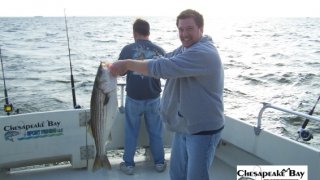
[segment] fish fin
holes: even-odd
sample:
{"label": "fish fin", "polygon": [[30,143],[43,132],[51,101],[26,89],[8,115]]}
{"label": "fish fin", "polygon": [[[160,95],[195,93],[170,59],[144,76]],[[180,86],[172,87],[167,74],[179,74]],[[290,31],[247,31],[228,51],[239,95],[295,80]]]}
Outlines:
{"label": "fish fin", "polygon": [[111,132],[108,137],[108,143],[112,141],[112,137]]}
{"label": "fish fin", "polygon": [[108,93],[105,97],[104,101],[104,105],[107,105],[109,101],[109,96]]}

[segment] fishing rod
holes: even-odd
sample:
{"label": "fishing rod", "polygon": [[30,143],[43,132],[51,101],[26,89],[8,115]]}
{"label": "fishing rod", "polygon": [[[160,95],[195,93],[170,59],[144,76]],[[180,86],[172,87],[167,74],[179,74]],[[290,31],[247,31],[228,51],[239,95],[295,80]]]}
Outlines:
{"label": "fishing rod", "polygon": [[66,29],[66,33],[68,45],[69,61],[70,65],[71,79],[71,85],[73,100],[73,105],[75,109],[79,109],[82,107],[79,105],[77,105],[76,101],[76,97],[75,90],[74,81],[72,69],[71,57],[70,50],[69,40],[68,31],[67,21],[65,9],[64,10],[65,21]]}
{"label": "fishing rod", "polygon": [[[302,125],[298,132],[299,135],[298,140],[301,137],[304,141],[308,141],[312,139],[313,137],[312,133],[309,130],[305,129],[310,120],[308,118],[306,119],[305,120]],[[320,96],[319,96],[315,104],[311,110],[310,110],[308,114],[311,115],[312,115],[314,111],[316,106],[318,103],[320,99]]]}
{"label": "fishing rod", "polygon": [[13,110],[13,106],[10,102],[9,104],[9,100],[6,86],[4,71],[2,56],[1,51],[1,46],[0,48],[0,55],[1,63],[2,71],[4,86],[4,92],[5,98],[4,111],[8,114],[6,115],[10,115],[10,114]]}

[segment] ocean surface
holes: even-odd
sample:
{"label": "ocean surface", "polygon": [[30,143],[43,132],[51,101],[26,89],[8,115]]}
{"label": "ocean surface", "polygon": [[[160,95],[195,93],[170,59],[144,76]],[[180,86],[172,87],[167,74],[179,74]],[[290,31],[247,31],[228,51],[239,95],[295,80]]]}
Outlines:
{"label": "ocean surface", "polygon": [[[231,117],[243,120],[255,125],[259,111],[262,106],[261,102],[266,102],[296,111],[307,113],[311,110],[320,94],[320,18],[205,18],[205,34],[211,35],[217,46],[225,68],[225,114]],[[0,41],[6,84],[10,103],[22,113],[73,109],[70,75],[70,63],[68,53],[68,44],[64,17],[38,17],[0,18]],[[70,44],[72,69],[74,78],[77,104],[85,108],[89,108],[93,83],[100,60],[116,61],[122,47],[133,42],[132,24],[136,17],[67,17],[68,32]],[[150,40],[163,47],[168,53],[180,45],[177,29],[175,25],[175,17],[142,17],[150,22],[151,28]],[[262,119],[262,127],[296,140],[297,132],[305,119],[267,108]],[[313,132],[314,139],[306,143],[320,148],[320,122],[310,122],[307,127]],[[3,79],[1,75],[0,96],[0,105],[5,105]],[[313,115],[320,116],[320,103],[315,109]],[[4,111],[0,111],[0,115],[5,116]],[[124,78],[119,78],[120,83]]]}

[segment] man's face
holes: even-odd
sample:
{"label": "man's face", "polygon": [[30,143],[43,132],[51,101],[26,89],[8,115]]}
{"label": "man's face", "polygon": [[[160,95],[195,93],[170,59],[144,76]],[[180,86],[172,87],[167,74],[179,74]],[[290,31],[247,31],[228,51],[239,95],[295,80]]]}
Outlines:
{"label": "man's face", "polygon": [[179,36],[183,46],[187,48],[189,47],[200,40],[202,36],[203,32],[203,27],[199,28],[196,24],[193,18],[187,18],[185,19],[180,19],[178,20],[178,24]]}

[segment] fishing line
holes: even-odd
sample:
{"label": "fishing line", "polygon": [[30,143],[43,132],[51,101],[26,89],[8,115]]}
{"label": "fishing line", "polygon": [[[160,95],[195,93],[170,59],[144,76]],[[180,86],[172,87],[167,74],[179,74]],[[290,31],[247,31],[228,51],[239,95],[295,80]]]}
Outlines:
{"label": "fishing line", "polygon": [[75,109],[79,109],[82,107],[79,105],[77,105],[76,100],[75,88],[74,83],[74,79],[72,69],[72,64],[71,59],[70,48],[69,41],[68,30],[67,21],[65,9],[64,8],[65,23],[66,29],[66,33],[68,45],[69,61],[70,65],[71,79],[71,86],[72,92],[73,102],[73,106]]}
{"label": "fishing line", "polygon": [[0,48],[0,57],[1,61],[2,73],[4,85],[4,92],[5,98],[4,111],[8,114],[6,115],[10,115],[10,114],[13,110],[13,106],[10,102],[9,104],[9,100],[6,86],[4,71],[2,56],[1,51],[1,46]]}

